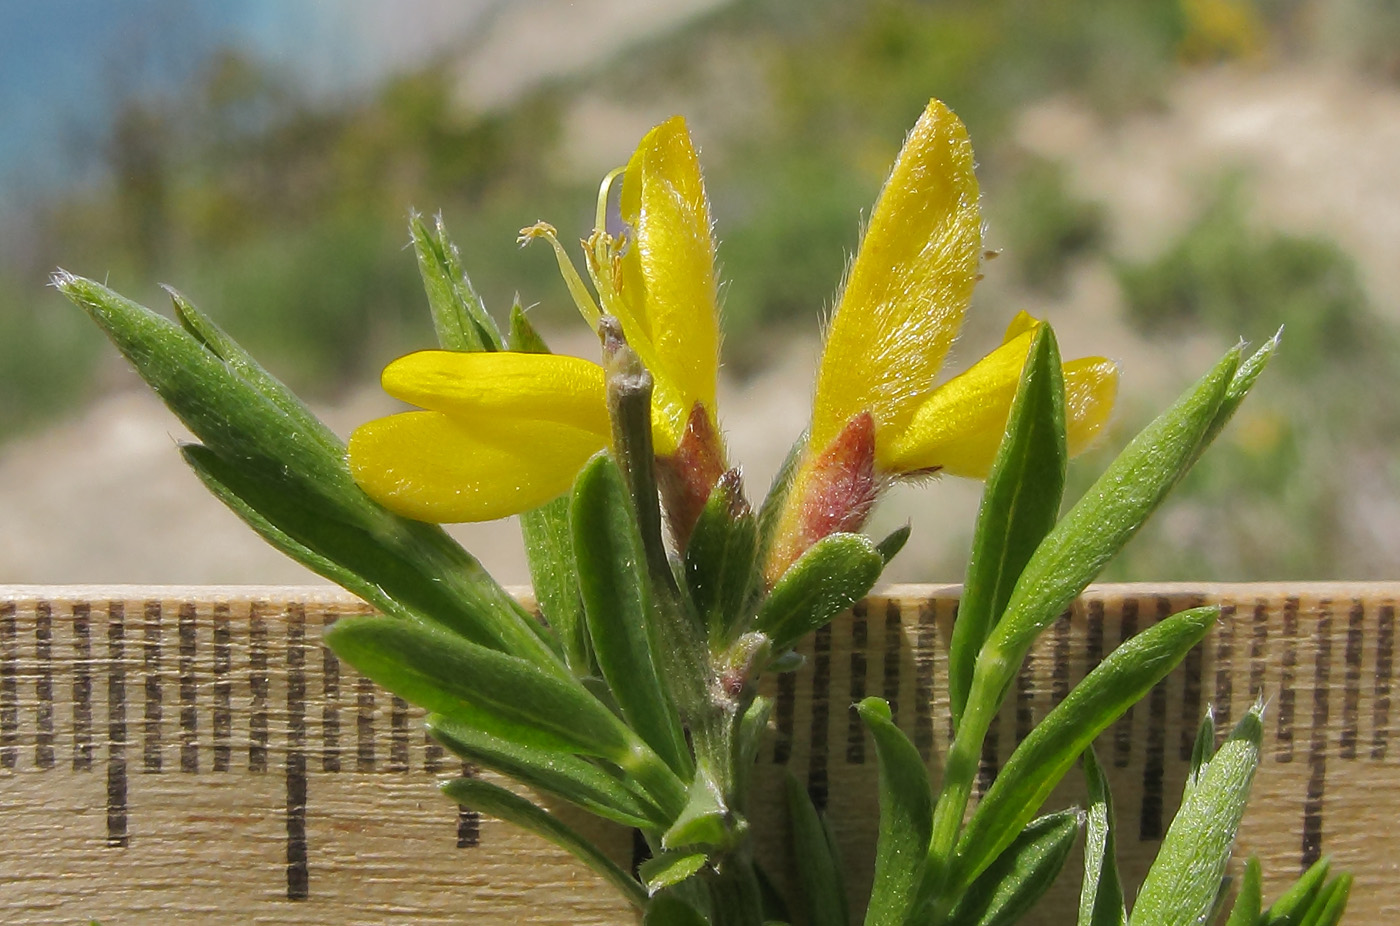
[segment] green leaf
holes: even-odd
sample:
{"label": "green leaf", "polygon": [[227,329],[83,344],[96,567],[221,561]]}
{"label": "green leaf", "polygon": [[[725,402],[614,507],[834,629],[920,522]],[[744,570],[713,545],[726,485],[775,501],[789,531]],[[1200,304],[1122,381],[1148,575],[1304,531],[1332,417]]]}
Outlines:
{"label": "green leaf", "polygon": [[999,670],[982,694],[999,702],[1035,637],[1059,615],[1135,533],[1200,454],[1204,440],[1225,401],[1239,365],[1239,349],[1233,349],[1171,407],[1141,432],[1048,534],[1021,573],[1003,615],[987,641]]}
{"label": "green leaf", "polygon": [[1089,807],[1086,814],[1085,871],[1081,887],[1078,926],[1126,926],[1127,912],[1116,857],[1115,834],[1116,826],[1111,792],[1091,745],[1082,755]]}
{"label": "green leaf", "polygon": [[524,513],[519,516],[533,587],[542,616],[560,640],[567,665],[576,675],[587,675],[593,671],[593,658],[580,589],[579,571],[569,520],[570,499],[565,495]]}
{"label": "green leaf", "polygon": [[427,730],[438,741],[460,758],[509,777],[536,790],[558,797],[592,813],[626,826],[655,829],[667,825],[667,818],[653,803],[637,793],[627,781],[592,761],[568,752],[521,745],[489,734],[441,715],[433,714],[426,719]]}
{"label": "green leaf", "polygon": [[1261,885],[1262,887],[1262,869],[1257,856],[1251,856],[1246,863],[1245,874],[1233,908],[1225,926],[1259,926],[1263,922]]}
{"label": "green leaf", "polygon": [[440,214],[435,217],[435,228],[430,230],[417,212],[410,212],[410,232],[431,311],[438,340],[443,349],[458,351],[500,350],[503,346],[499,330],[472,286],[463,269],[456,246],[451,242]]}
{"label": "green leaf", "polygon": [[786,777],[786,792],[800,905],[806,912],[810,926],[849,926],[849,917],[842,869],[834,855],[826,828],[806,791],[792,775]]}
{"label": "green leaf", "polygon": [[960,721],[971,686],[976,658],[1004,609],[1026,564],[1056,522],[1064,489],[1067,459],[1064,387],[1057,343],[1049,324],[1040,324],[1031,345],[1001,443],[983,492],[967,573],[948,652],[949,694],[954,725]]}
{"label": "green leaf", "polygon": [[917,749],[893,723],[889,703],[871,696],[855,706],[874,738],[879,765],[879,828],[872,893],[864,921],[867,926],[902,926],[914,908],[919,880],[922,875],[931,829],[933,798],[927,769]]}
{"label": "green leaf", "polygon": [[1213,708],[1208,706],[1200,726],[1194,743],[1185,789],[1187,795],[1197,785],[1215,751],[1215,738],[1216,734]]}
{"label": "green leaf", "polygon": [[710,926],[710,921],[699,913],[692,906],[667,893],[655,898],[648,904],[642,926]]}
{"label": "green leaf", "polygon": [[757,628],[771,637],[775,653],[790,647],[805,635],[825,625],[868,593],[883,570],[884,560],[874,543],[863,534],[835,533],[823,538],[806,551],[785,573],[762,604],[756,619]]}
{"label": "green leaf", "polygon": [[1353,879],[1351,873],[1343,873],[1322,889],[1301,926],[1332,926],[1339,922],[1346,908]]}
{"label": "green leaf", "polygon": [[520,745],[599,756],[625,768],[633,761],[633,751],[643,747],[621,721],[571,677],[549,675],[522,659],[482,647],[426,625],[385,617],[354,617],[338,620],[324,635],[325,643],[359,672],[414,704]]}
{"label": "green leaf", "polygon": [[903,548],[911,535],[911,527],[908,523],[889,534],[877,544],[876,548],[884,561],[887,566]]}
{"label": "green leaf", "polygon": [[1272,338],[1253,354],[1242,362],[1226,390],[1224,398],[1201,442],[1197,455],[1205,450],[1229,421],[1266,367],[1279,346],[1282,328]]}
{"label": "green leaf", "polygon": [[[333,580],[343,582],[348,571],[360,579],[345,586],[358,594],[368,584],[382,587],[379,603],[385,597],[411,602],[423,615],[477,642],[551,666],[557,662],[551,641],[531,617],[476,562],[439,527],[397,517],[372,501],[351,479],[343,446],[299,411],[290,392],[254,364],[240,348],[186,304],[179,310],[190,331],[94,282],[59,271],[54,284],[95,321],[165,403],[207,447],[208,454],[192,456],[205,468],[200,477],[239,513],[272,542],[291,539],[282,549]],[[383,555],[359,555],[376,546]],[[348,563],[337,558],[342,552],[352,557]],[[427,594],[424,584],[439,586]]]}
{"label": "green leaf", "polygon": [[1270,907],[1265,915],[1266,926],[1299,926],[1325,883],[1330,870],[1330,858],[1324,856],[1317,861],[1279,898]]}
{"label": "green leaf", "polygon": [[806,449],[807,435],[805,431],[792,445],[775,475],[759,511],[757,522],[758,544],[756,560],[761,564],[765,562],[775,536],[790,491]]}
{"label": "green leaf", "polygon": [[740,719],[737,736],[737,752],[735,794],[749,794],[749,783],[756,766],[758,754],[767,732],[767,723],[774,707],[774,701],[769,697],[756,696]]}
{"label": "green leaf", "polygon": [[742,631],[742,624],[748,616],[743,609],[756,575],[757,526],[755,517],[744,497],[740,472],[735,468],[725,473],[715,485],[697,521],[685,550],[685,577],[696,612],[704,625],[712,648],[724,645],[736,631]]}
{"label": "green leaf", "polygon": [[1132,911],[1130,926],[1178,926],[1205,921],[1213,907],[1232,849],[1237,828],[1246,806],[1258,760],[1262,734],[1262,705],[1257,705],[1242,718],[1205,769],[1203,776],[1181,805],[1146,876]]}
{"label": "green leaf", "polygon": [[647,896],[643,886],[606,857],[599,849],[561,821],[524,798],[490,783],[470,778],[459,778],[445,783],[441,787],[444,794],[461,805],[499,818],[536,834],[570,852],[619,890],[629,902],[640,910],[646,908]]}
{"label": "green leaf", "polygon": [[662,890],[676,885],[688,879],[699,872],[707,863],[707,855],[703,852],[686,852],[664,851],[640,865],[639,874],[649,896],[653,896]]}
{"label": "green leaf", "polygon": [[512,305],[510,317],[508,342],[509,350],[522,353],[551,353],[544,339],[530,321],[517,296]]}
{"label": "green leaf", "polygon": [[206,446],[184,445],[181,454],[207,488],[277,549],[360,597],[384,613],[429,620],[475,643],[528,657],[545,671],[557,671],[558,662],[532,629],[515,600],[491,580],[478,563],[435,526],[404,521],[402,532],[384,533],[341,520],[342,511],[314,492],[301,490],[296,484],[265,477],[260,471],[232,463]]}
{"label": "green leaf", "polygon": [[693,768],[678,713],[659,676],[650,633],[653,603],[642,543],[623,475],[610,456],[600,452],[584,468],[576,480],[571,501],[570,518],[584,608],[597,663],[629,725],[682,777],[688,779]]}
{"label": "green leaf", "polygon": [[721,795],[704,774],[697,774],[691,782],[686,806],[669,829],[662,836],[662,846],[666,849],[680,849],[690,846],[701,846],[721,850],[731,848],[742,833],[747,830],[747,823],[736,819],[732,810],[726,806]]}
{"label": "green leaf", "polygon": [[1066,810],[1044,816],[1032,822],[968,888],[946,921],[946,926],[1007,926],[1018,921],[1048,890],[1059,874],[1075,842],[1080,827],[1080,813],[1074,810]]}
{"label": "green leaf", "polygon": [[256,361],[253,357],[183,295],[171,287],[163,287],[171,299],[180,326],[226,364],[229,370],[241,377],[258,392],[278,407],[290,420],[297,431],[321,442],[324,449],[333,456],[343,456],[345,447],[336,435],[316,417],[300,399]]}
{"label": "green leaf", "polygon": [[1017,747],[966,825],[957,843],[953,890],[970,883],[1015,837],[1036,813],[1052,789],[1097,736],[1143,696],[1201,640],[1219,615],[1218,605],[1182,611],[1141,632],[1112,652],[1077,685]]}

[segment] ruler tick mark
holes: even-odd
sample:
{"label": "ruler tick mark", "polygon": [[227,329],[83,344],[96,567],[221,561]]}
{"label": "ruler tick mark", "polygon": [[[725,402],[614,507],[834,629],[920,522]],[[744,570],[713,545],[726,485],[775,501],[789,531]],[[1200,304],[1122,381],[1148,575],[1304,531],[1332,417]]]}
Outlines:
{"label": "ruler tick mark", "polygon": [[177,618],[179,691],[180,711],[179,718],[180,742],[180,770],[185,773],[197,773],[199,769],[197,683],[195,666],[197,653],[196,622],[196,611],[193,602],[185,602],[180,605]]}
{"label": "ruler tick mark", "polygon": [[1361,600],[1353,600],[1348,615],[1345,652],[1345,667],[1341,729],[1339,735],[1339,758],[1350,760],[1356,758],[1359,724],[1360,680],[1364,634],[1363,625],[1365,609]]}
{"label": "ruler tick mark", "polygon": [[[340,667],[338,659],[328,646],[322,646],[322,768],[323,772],[337,772],[341,771],[340,750]],[[335,615],[327,614],[323,620],[323,630],[328,629],[335,621]]]}
{"label": "ruler tick mark", "polygon": [[1213,701],[1214,714],[1218,728],[1229,729],[1232,725],[1233,678],[1231,671],[1233,663],[1236,608],[1233,603],[1222,604],[1220,617],[1215,626],[1216,642],[1216,670]]}
{"label": "ruler tick mark", "polygon": [[249,641],[248,645],[249,683],[251,700],[249,722],[248,768],[250,772],[261,773],[266,771],[269,736],[268,724],[269,688],[266,621],[261,612],[263,605],[255,601],[251,607],[249,617]]}
{"label": "ruler tick mark", "polygon": [[375,709],[375,686],[370,679],[360,676],[357,680],[357,733],[356,770],[360,772],[371,772],[375,770],[376,756],[374,723]]}
{"label": "ruler tick mark", "polygon": [[407,772],[409,768],[409,743],[408,702],[394,694],[391,701],[390,725],[391,729],[390,750],[388,772]]}
{"label": "ruler tick mark", "polygon": [[[850,682],[850,704],[856,704],[866,696],[868,631],[867,606],[863,600],[854,606],[851,613]],[[857,712],[851,709],[847,716],[848,727],[847,731],[846,760],[848,764],[863,764],[865,760],[865,735],[864,726]]]}
{"label": "ruler tick mark", "polygon": [[899,712],[900,662],[902,635],[901,607],[896,599],[888,599],[885,604],[885,631],[882,676],[883,683],[882,696],[890,705],[892,723],[898,724]]}
{"label": "ruler tick mark", "polygon": [[1283,626],[1284,650],[1282,655],[1278,699],[1278,714],[1276,740],[1276,760],[1282,764],[1293,760],[1296,670],[1297,662],[1297,644],[1299,599],[1295,597],[1290,597],[1285,600],[1283,612]]}
{"label": "ruler tick mark", "polygon": [[213,631],[213,654],[212,669],[214,678],[212,720],[213,754],[213,767],[215,772],[228,772],[231,764],[232,704],[232,686],[230,675],[232,668],[231,626],[228,604],[216,603],[212,611]]}
{"label": "ruler tick mark", "polygon": [[914,743],[922,759],[927,763],[931,757],[934,739],[932,708],[934,692],[934,646],[937,638],[935,604],[931,600],[918,603],[916,644],[914,653],[915,683],[914,712],[915,718]]}
{"label": "ruler tick mark", "polygon": [[1386,759],[1389,735],[1394,634],[1394,604],[1386,603],[1378,609],[1376,680],[1374,689],[1373,734],[1371,758],[1377,760]]}
{"label": "ruler tick mark", "polygon": [[128,847],[127,816],[126,708],[124,649],[125,625],[124,603],[112,600],[108,606],[107,654],[108,658],[108,754],[106,799],[107,846],[123,848]]}
{"label": "ruler tick mark", "polygon": [[73,705],[73,719],[72,723],[73,749],[72,767],[74,771],[91,771],[93,758],[92,692],[91,605],[87,602],[77,602],[72,607],[72,622],[74,638],[73,648],[74,652],[72,693]]}
{"label": "ruler tick mark", "polygon": [[159,773],[162,769],[162,746],[163,688],[161,673],[162,641],[162,610],[160,601],[146,601],[143,611],[143,673],[144,709],[143,770],[147,773]]}
{"label": "ruler tick mark", "polygon": [[306,737],[305,723],[306,701],[305,657],[305,610],[301,604],[292,604],[287,613],[287,648],[286,652],[287,682],[286,706],[287,714],[286,795],[286,864],[287,898],[294,901],[306,899],[309,895],[308,849],[306,823],[308,788],[305,751]]}
{"label": "ruler tick mark", "polygon": [[[1204,714],[1203,697],[1203,646],[1197,645],[1190,649],[1183,661],[1183,683],[1181,707],[1181,724],[1178,747],[1178,760],[1185,762],[1189,761],[1193,752],[1197,730]],[[1158,617],[1159,621],[1177,610],[1170,599],[1158,598]],[[1182,610],[1201,606],[1205,602],[1194,600],[1186,603]]]}
{"label": "ruler tick mark", "polygon": [[[1122,715],[1115,725],[1114,734],[1113,764],[1115,768],[1127,768],[1131,757],[1133,741],[1132,733],[1134,709],[1131,705]],[[1121,602],[1119,645],[1126,642],[1137,633],[1139,606],[1137,599],[1127,598]]]}
{"label": "ruler tick mark", "polygon": [[1319,602],[1320,613],[1315,634],[1316,651],[1314,669],[1312,720],[1309,750],[1309,773],[1303,817],[1301,869],[1305,870],[1321,857],[1323,838],[1324,806],[1326,779],[1326,752],[1330,703],[1329,698],[1332,617],[1329,602]]}
{"label": "ruler tick mark", "polygon": [[[459,805],[458,811],[456,847],[460,849],[478,847],[480,838],[480,818],[478,812]],[[476,767],[464,762],[461,769],[462,777],[469,778],[477,777]],[[634,853],[637,838],[641,835],[639,831],[634,831]],[[641,844],[645,847],[647,842],[643,839]]]}
{"label": "ruler tick mark", "polygon": [[41,769],[50,769],[55,765],[54,746],[54,707],[53,684],[52,647],[53,632],[51,603],[41,600],[35,607],[35,679],[36,715],[35,766]]}
{"label": "ruler tick mark", "polygon": [[18,669],[16,604],[11,601],[0,603],[0,768],[11,769],[16,767],[18,759],[19,704],[17,679]]}

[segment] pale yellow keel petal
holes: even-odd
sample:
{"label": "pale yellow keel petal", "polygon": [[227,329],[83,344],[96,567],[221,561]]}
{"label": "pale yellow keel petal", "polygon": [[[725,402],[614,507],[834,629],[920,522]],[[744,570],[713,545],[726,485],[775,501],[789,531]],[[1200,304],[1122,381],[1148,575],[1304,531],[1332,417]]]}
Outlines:
{"label": "pale yellow keel petal", "polygon": [[640,143],[624,174],[620,202],[622,219],[631,228],[631,240],[621,259],[622,293],[627,312],[622,318],[625,335],[654,376],[659,424],[671,435],[670,446],[679,441],[692,408],[698,402],[713,416],[719,355],[715,254],[709,208],[697,156],[682,117],[674,117],[651,130]]}
{"label": "pale yellow keel petal", "polygon": [[810,446],[825,447],[855,415],[868,410],[880,429],[904,430],[933,382],[965,314],[978,271],[981,246],[981,220],[972,149],[964,126],[944,104],[932,100],[908,137],[876,205],[830,325],[816,387]]}
{"label": "pale yellow keel petal", "polygon": [[605,434],[608,428],[603,370],[596,364],[576,357],[548,354],[501,352],[464,352],[430,350],[413,353],[392,362],[381,375],[384,391],[403,401],[431,410],[450,413],[461,421],[494,422],[509,418],[554,422]]}
{"label": "pale yellow keel petal", "polygon": [[1065,389],[1067,443],[1070,456],[1075,456],[1084,451],[1102,430],[1110,419],[1116,398],[1120,368],[1113,361],[1099,357],[1077,359],[1063,365]]}
{"label": "pale yellow keel petal", "polygon": [[[915,472],[934,469],[946,474],[985,479],[998,450],[1034,331],[1031,325],[965,372],[934,391],[916,413],[908,429],[891,441],[886,458],[877,455],[877,462],[889,472]],[[1063,365],[1066,411],[1066,433],[1069,455],[1074,456],[1083,451],[1108,422],[1116,395],[1118,368],[1112,361],[1095,357],[1075,360]]]}
{"label": "pale yellow keel petal", "polygon": [[917,409],[910,424],[901,432],[893,432],[889,441],[877,440],[877,465],[890,472],[939,471],[943,473],[982,479],[987,475],[1000,443],[1033,333],[1028,330],[1011,339],[968,369],[932,392]]}
{"label": "pale yellow keel petal", "polygon": [[408,412],[371,421],[354,431],[349,442],[349,461],[354,478],[371,497],[395,513],[418,520],[443,523],[493,520],[540,506],[567,491],[583,463],[606,444],[606,433],[549,421],[504,418],[468,423],[438,411]]}

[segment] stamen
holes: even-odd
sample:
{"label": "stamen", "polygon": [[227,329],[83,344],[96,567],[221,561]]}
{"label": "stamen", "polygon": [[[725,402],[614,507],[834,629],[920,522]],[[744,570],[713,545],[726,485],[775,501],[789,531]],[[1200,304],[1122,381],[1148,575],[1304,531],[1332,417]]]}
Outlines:
{"label": "stamen", "polygon": [[562,276],[571,296],[580,312],[592,328],[596,331],[602,313],[558,239],[556,229],[544,221],[520,230],[518,244],[523,247],[531,241],[540,238],[546,240],[553,248]]}
{"label": "stamen", "polygon": [[617,178],[625,172],[625,165],[614,169],[607,174],[601,182],[598,196],[595,219],[595,230],[602,231],[607,231],[607,212],[613,186]]}

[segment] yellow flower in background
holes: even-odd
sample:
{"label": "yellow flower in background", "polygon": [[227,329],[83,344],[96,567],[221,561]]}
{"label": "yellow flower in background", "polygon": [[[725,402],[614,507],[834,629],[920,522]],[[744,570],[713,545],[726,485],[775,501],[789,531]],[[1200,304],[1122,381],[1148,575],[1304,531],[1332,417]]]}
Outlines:
{"label": "yellow flower in background", "polygon": [[[934,383],[967,310],[980,265],[982,224],[972,150],[964,126],[945,105],[932,100],[910,134],[879,197],[831,321],[818,374],[809,437],[765,571],[771,583],[814,542],[833,532],[860,529],[880,491],[895,477],[936,472],[985,478],[998,449],[1036,322],[1023,312],[1012,322],[1003,345],[962,374],[935,388]],[[1116,390],[1117,365],[1100,357],[1065,364],[1067,429],[1071,453],[1081,450],[1106,423]]]}
{"label": "yellow flower in background", "polygon": [[[610,434],[603,369],[587,360],[548,354],[427,350],[398,359],[385,369],[381,383],[388,394],[423,409],[374,420],[355,430],[349,442],[349,461],[356,480],[369,495],[397,514],[430,522],[489,521],[540,506],[567,491],[586,459],[609,444]],[[705,498],[724,467],[714,414],[719,337],[710,217],[697,157],[682,118],[676,117],[649,131],[626,166],[620,194],[625,235],[614,239],[600,225],[588,243],[589,269],[603,308],[595,305],[546,224],[527,229],[521,238],[545,237],[557,248],[568,285],[583,316],[596,330],[603,311],[620,319],[626,339],[654,376],[653,439],[664,476],[672,459],[670,482]],[[601,193],[606,200],[611,175]]]}

